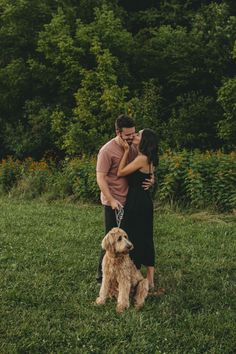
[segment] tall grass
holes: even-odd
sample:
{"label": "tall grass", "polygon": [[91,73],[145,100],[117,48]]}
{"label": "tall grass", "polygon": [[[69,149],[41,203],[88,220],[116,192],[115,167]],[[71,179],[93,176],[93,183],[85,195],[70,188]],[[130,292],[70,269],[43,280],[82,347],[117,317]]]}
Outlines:
{"label": "tall grass", "polygon": [[[157,202],[172,205],[180,205],[198,209],[209,208],[223,212],[236,210],[236,153],[225,154],[220,151],[200,153],[199,151],[189,152],[187,151],[177,152],[168,151],[160,156],[160,163],[156,171],[156,188],[153,188],[153,196]],[[28,200],[39,198],[49,201],[55,200],[86,201],[95,202],[99,201],[99,196],[100,192],[96,180],[96,158],[84,156],[83,157],[71,159],[66,159],[57,165],[51,160],[34,161],[30,158],[20,161],[10,158],[0,161],[0,192],[19,199]]]}
{"label": "tall grass", "polygon": [[161,298],[149,297],[142,311],[137,312],[132,305],[122,316],[115,313],[115,304],[112,299],[104,306],[99,307],[94,305],[99,289],[95,281],[96,270],[103,231],[101,207],[96,205],[47,204],[38,202],[21,202],[4,198],[1,201],[0,226],[0,285],[1,289],[0,302],[0,353],[139,353],[156,354],[160,353],[181,354],[203,353],[220,354],[234,354],[236,349],[235,326],[235,248],[236,224],[232,215],[210,215],[206,213],[190,214],[177,213],[167,210],[155,210],[156,283],[166,288],[166,295]]}

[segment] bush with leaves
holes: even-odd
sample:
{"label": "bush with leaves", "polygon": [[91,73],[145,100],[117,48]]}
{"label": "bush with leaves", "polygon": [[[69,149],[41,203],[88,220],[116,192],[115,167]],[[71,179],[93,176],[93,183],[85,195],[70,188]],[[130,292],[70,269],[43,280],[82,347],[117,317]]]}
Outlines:
{"label": "bush with leaves", "polygon": [[50,200],[57,199],[63,199],[68,198],[71,200],[75,200],[95,202],[99,201],[99,189],[96,180],[96,159],[84,156],[80,158],[67,159],[62,162],[59,170],[55,171],[51,177],[49,181],[48,192],[46,198]]}
{"label": "bush with leaves", "polygon": [[0,189],[1,189],[3,193],[8,192],[9,192],[11,188],[15,185],[20,178],[22,171],[22,166],[19,160],[17,160],[11,157],[8,157],[8,158],[1,161],[0,166]]}
{"label": "bush with leaves", "polygon": [[52,173],[52,169],[50,165],[44,160],[39,161],[35,161],[30,158],[26,158],[21,164],[21,173],[19,178],[16,183],[11,190],[11,196],[18,197],[24,199],[33,199],[39,197],[47,191],[48,185],[48,181]]}
{"label": "bush with leaves", "polygon": [[73,186],[73,193],[77,199],[85,201],[86,200],[98,202],[99,198],[99,189],[96,180],[96,159],[94,158],[89,159],[85,156],[80,159],[76,159],[72,160],[67,168],[74,169],[77,165],[77,175],[74,181]]}
{"label": "bush with leaves", "polygon": [[[230,211],[236,208],[236,152],[226,154],[220,151],[216,152],[208,152],[202,153],[198,151],[190,152],[186,151],[178,152],[180,153],[168,151],[160,156],[160,163],[156,171],[156,186],[152,191],[152,195],[156,202],[161,204],[168,203],[172,205],[176,203],[194,208],[214,208],[221,211]],[[11,158],[4,160],[0,164],[0,187],[3,193],[8,193],[13,196],[30,199],[42,196],[48,200],[61,199],[68,199],[76,201],[98,202],[100,193],[96,180],[96,157],[89,157],[85,155],[79,158],[66,159],[57,167],[51,162],[42,161],[36,162],[29,158],[21,162]]]}
{"label": "bush with leaves", "polygon": [[199,151],[191,152],[184,151],[180,153],[167,152],[161,156],[160,163],[157,173],[158,191],[156,197],[157,202],[167,202],[171,204],[178,202],[197,208],[211,207],[223,211],[228,211],[236,208],[236,154],[233,152],[229,154],[225,154],[220,151],[216,152],[210,152],[200,153]]}
{"label": "bush with leaves", "polygon": [[158,200],[161,202],[167,202],[172,204],[178,201],[184,201],[186,197],[186,194],[184,182],[189,162],[188,159],[188,152],[184,151],[181,153],[175,153],[169,150],[160,157],[160,163],[157,169],[156,177],[157,179],[157,190]]}

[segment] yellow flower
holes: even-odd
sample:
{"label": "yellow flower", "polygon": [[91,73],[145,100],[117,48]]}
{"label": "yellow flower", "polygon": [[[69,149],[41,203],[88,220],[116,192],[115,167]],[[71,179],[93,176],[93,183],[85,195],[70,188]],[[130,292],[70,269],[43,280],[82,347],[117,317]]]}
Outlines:
{"label": "yellow flower", "polygon": [[192,177],[194,176],[194,172],[192,168],[189,168],[188,170],[188,174],[191,178]]}

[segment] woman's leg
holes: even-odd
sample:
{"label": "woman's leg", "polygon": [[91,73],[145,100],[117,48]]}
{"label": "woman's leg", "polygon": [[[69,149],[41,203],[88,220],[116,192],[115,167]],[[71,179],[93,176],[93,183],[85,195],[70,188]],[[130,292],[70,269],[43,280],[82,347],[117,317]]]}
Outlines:
{"label": "woman's leg", "polygon": [[152,266],[148,266],[147,269],[147,277],[149,285],[149,289],[153,288],[154,286],[154,274],[155,268]]}
{"label": "woman's leg", "polygon": [[154,281],[154,274],[155,268],[153,266],[149,266],[148,268],[147,266],[147,277],[149,285],[149,294],[154,296],[159,297],[165,294],[165,289],[163,288],[155,288]]}

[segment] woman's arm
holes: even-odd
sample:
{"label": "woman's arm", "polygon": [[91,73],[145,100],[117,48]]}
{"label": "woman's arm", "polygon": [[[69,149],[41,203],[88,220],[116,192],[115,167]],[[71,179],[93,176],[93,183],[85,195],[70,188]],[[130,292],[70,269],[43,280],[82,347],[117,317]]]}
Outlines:
{"label": "woman's arm", "polygon": [[129,152],[129,146],[125,144],[123,146],[125,150],[120,162],[118,169],[117,174],[119,177],[128,175],[139,169],[143,167],[146,157],[141,155],[139,155],[131,162],[127,165],[126,165]]}
{"label": "woman's arm", "polygon": [[128,154],[125,157],[125,154],[124,154],[120,162],[120,163],[117,174],[119,177],[128,175],[142,168],[143,168],[145,156],[137,156],[132,162],[125,166]]}
{"label": "woman's arm", "polygon": [[121,159],[118,169],[117,174],[119,177],[128,175],[141,168],[145,165],[146,157],[142,155],[138,155],[134,160],[127,165],[126,165],[129,152],[129,146],[127,142],[122,140],[121,142],[120,142],[124,149],[124,153]]}

